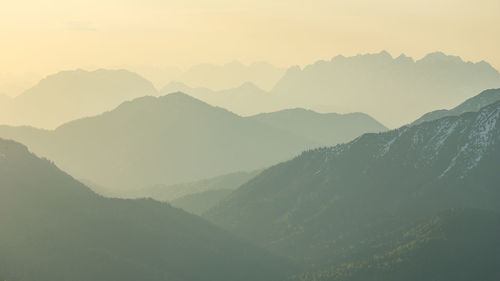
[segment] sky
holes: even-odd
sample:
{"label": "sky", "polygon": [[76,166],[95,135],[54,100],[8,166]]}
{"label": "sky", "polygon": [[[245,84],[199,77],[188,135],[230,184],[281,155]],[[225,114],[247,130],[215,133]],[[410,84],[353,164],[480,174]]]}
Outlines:
{"label": "sky", "polygon": [[212,63],[221,64],[236,60],[249,64],[256,61],[266,61],[277,66],[306,65],[321,59],[329,59],[339,54],[348,55],[378,52],[385,49],[395,56],[404,53],[417,59],[430,52],[437,51],[460,56],[465,60],[478,61],[484,60],[500,69],[500,0],[387,0],[369,1],[303,0],[51,0],[0,0],[0,74],[18,77],[32,74],[45,75],[68,69],[95,67],[111,68],[120,65],[142,65],[156,67],[178,67],[182,69],[201,63]]}

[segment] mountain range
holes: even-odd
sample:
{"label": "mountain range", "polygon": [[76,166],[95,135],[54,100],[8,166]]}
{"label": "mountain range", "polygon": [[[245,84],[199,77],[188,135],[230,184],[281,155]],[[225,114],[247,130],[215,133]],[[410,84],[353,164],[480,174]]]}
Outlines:
{"label": "mountain range", "polygon": [[0,139],[0,224],[3,228],[0,232],[0,279],[10,281],[47,280],[171,280],[175,281],[204,280],[283,280],[293,269],[288,261],[274,256],[208,223],[200,218],[170,206],[149,199],[133,200],[110,199],[99,196],[45,159],[41,159],[32,154],[21,144]]}
{"label": "mountain range", "polygon": [[249,115],[298,107],[310,109],[320,112],[363,112],[375,117],[391,127],[397,127],[411,122],[423,114],[437,107],[446,108],[452,107],[484,89],[500,87],[500,73],[484,61],[476,63],[463,61],[460,57],[446,55],[440,52],[430,53],[418,61],[404,55],[394,58],[386,51],[375,54],[366,54],[349,57],[339,55],[328,61],[320,61],[302,68],[296,66],[289,69],[270,91],[265,91],[249,82],[223,90],[211,90],[204,86],[192,87],[182,83],[169,83],[160,91],[164,94],[176,91],[181,91],[194,96],[212,105],[224,107],[238,114]]}
{"label": "mountain range", "polygon": [[[156,185],[150,190],[162,194],[175,205],[195,214],[202,214],[206,220],[152,199],[113,199],[100,196],[58,168],[50,160],[40,159],[19,143],[0,139],[0,226],[0,280],[234,280],[367,281],[427,280],[456,281],[480,280],[493,281],[500,279],[500,209],[499,205],[500,159],[500,101],[496,100],[497,90],[489,90],[467,101],[444,117],[402,127],[396,130],[365,134],[353,140],[333,146],[309,149],[293,159],[253,173],[240,172],[182,185]],[[279,136],[313,135],[317,141],[328,142],[335,139],[330,135],[306,128],[338,116],[323,115],[301,109],[290,110],[244,118],[180,93],[157,98],[146,97],[127,102],[105,114],[68,123],[53,132],[26,127],[1,127],[0,133],[33,142],[30,147],[68,153],[77,163],[94,158],[94,164],[103,174],[116,171],[124,163],[146,166],[153,159],[171,159],[166,145],[177,137],[186,146],[175,145],[176,150],[194,159],[205,159],[198,149],[190,156],[190,133],[212,132],[213,127],[203,126],[215,120],[217,124],[230,125],[230,120],[244,120],[253,133],[263,128]],[[133,152],[132,148],[154,147],[157,158],[144,159],[145,151]],[[163,127],[177,134],[159,137]],[[145,180],[131,177],[124,171],[122,181]],[[149,124],[159,119],[163,125],[152,128]],[[153,162],[145,171],[165,164]],[[116,158],[127,153],[138,153],[129,158]],[[142,170],[131,165],[129,173]],[[188,128],[207,120],[192,131]],[[284,145],[272,143],[274,150]],[[179,127],[180,119],[188,125]]]}
{"label": "mountain range", "polygon": [[[78,179],[86,180],[116,191],[124,192],[128,189],[137,189],[158,184],[174,184],[192,181],[240,171],[248,171],[265,168],[277,162],[287,160],[303,150],[325,145],[322,141],[323,135],[302,135],[288,129],[293,123],[281,127],[270,126],[253,118],[243,118],[221,108],[214,107],[181,93],[175,93],[160,97],[143,97],[122,104],[114,110],[97,116],[76,120],[65,124],[52,131],[47,131],[24,127],[0,127],[0,136],[18,141],[27,145],[36,153],[49,159]],[[384,130],[383,126],[365,115],[360,123],[354,115],[352,119],[339,117],[339,122],[318,122],[325,130],[329,130],[340,139],[353,138],[352,132],[358,130],[359,134]],[[345,132],[341,130],[350,124],[361,127]]]}
{"label": "mountain range", "polygon": [[66,122],[80,118],[99,114],[112,109],[127,100],[148,95],[156,95],[157,91],[150,82],[136,74],[125,70],[107,70],[102,69],[94,71],[77,70],[73,71],[63,71],[45,78],[37,84],[20,95],[7,101],[0,99],[0,124],[21,125],[52,129]]}
{"label": "mountain range", "polygon": [[62,71],[42,79],[39,83],[13,99],[0,99],[0,124],[11,125],[23,125],[51,129],[73,120],[102,113],[111,110],[123,102],[147,95],[158,96],[180,91],[213,105],[225,108],[239,115],[246,116],[298,107],[326,113],[335,112],[339,113],[362,112],[370,115],[390,127],[397,127],[411,122],[424,114],[437,108],[452,108],[475,93],[491,88],[500,88],[500,73],[484,61],[475,63],[463,61],[460,57],[446,55],[439,52],[429,54],[418,60],[402,55],[396,58],[384,51],[377,54],[368,54],[346,57],[339,55],[328,61],[320,61],[302,68],[295,65],[286,71],[266,63],[256,63],[248,66],[237,62],[224,65],[205,64],[193,67],[186,72],[130,67],[157,81],[164,80],[166,84],[154,83],[163,87],[158,91],[149,81],[134,73],[124,70]]}
{"label": "mountain range", "polygon": [[171,202],[178,199],[191,195],[209,191],[226,190],[234,190],[251,179],[259,174],[261,170],[249,172],[237,172],[211,178],[196,181],[170,185],[160,184],[146,187],[142,189],[135,191],[136,193],[129,194],[132,197],[149,197],[159,201]]}
{"label": "mountain range", "polygon": [[459,57],[446,55],[439,52],[429,54],[418,61],[404,55],[394,58],[388,53],[384,51],[377,54],[369,54],[346,57],[339,55],[328,61],[319,61],[303,68],[297,67],[290,68],[284,76],[276,85],[271,92],[274,97],[284,103],[284,107],[288,108],[300,106],[318,111],[337,112],[364,112],[374,117],[390,127],[397,127],[411,122],[425,113],[438,108],[449,108],[455,106],[475,93],[491,88],[500,88],[500,73],[486,62],[482,61],[477,63],[465,62]]}
{"label": "mountain range", "polygon": [[257,62],[249,65],[245,65],[237,61],[221,65],[207,64],[202,64],[191,67],[185,72],[181,73],[178,77],[174,77],[170,82],[180,82],[196,88],[203,87],[218,91],[237,87],[245,83],[249,82],[256,85],[260,88],[270,90],[285,73],[287,69],[277,67],[265,62]]}
{"label": "mountain range", "polygon": [[[235,191],[203,215],[209,220],[261,246],[308,266],[309,270],[298,280],[398,280],[404,275],[406,280],[429,280],[440,276],[439,280],[469,280],[470,276],[485,276],[480,280],[494,280],[500,276],[497,265],[500,260],[498,240],[490,233],[498,233],[500,165],[500,101],[487,106],[476,112],[469,112],[377,134],[366,134],[348,143],[304,152],[296,158],[265,170]],[[443,217],[443,225],[435,226],[433,217],[438,217],[452,209],[465,209]],[[490,245],[495,250],[481,252]],[[433,262],[426,262],[431,256]]]}
{"label": "mountain range", "polygon": [[281,108],[278,101],[274,99],[270,93],[263,90],[250,82],[246,82],[236,87],[217,91],[206,88],[194,88],[182,83],[173,82],[164,86],[160,91],[161,94],[167,94],[175,92],[182,92],[194,97],[214,106],[225,108],[239,115],[246,116],[258,114],[264,112],[269,112]]}

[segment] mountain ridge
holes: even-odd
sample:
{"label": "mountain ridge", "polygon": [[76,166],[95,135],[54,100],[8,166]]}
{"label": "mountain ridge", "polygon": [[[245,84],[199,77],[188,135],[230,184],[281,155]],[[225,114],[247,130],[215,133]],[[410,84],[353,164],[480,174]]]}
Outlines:
{"label": "mountain ridge", "polygon": [[[284,76],[271,91],[271,94],[280,98],[287,103],[285,107],[295,107],[299,106],[313,109],[326,108],[336,108],[332,111],[342,112],[361,111],[374,117],[390,127],[398,127],[414,120],[437,107],[450,107],[470,97],[471,93],[476,93],[488,88],[500,88],[500,72],[484,61],[475,63],[463,61],[460,57],[446,55],[440,52],[431,53],[418,61],[404,55],[394,59],[388,52],[384,51],[377,54],[366,54],[349,57],[337,56],[328,61],[319,61],[301,68],[297,66],[290,68]],[[381,100],[385,101],[385,106],[379,106]],[[396,120],[394,116],[401,116]]]}
{"label": "mountain ridge", "polygon": [[387,132],[366,134],[348,143],[304,152],[292,160],[278,164],[266,170],[232,193],[215,207],[204,214],[206,218],[221,226],[274,251],[310,263],[334,263],[340,259],[335,249],[341,252],[353,241],[398,225],[451,208],[476,208],[498,211],[500,174],[497,170],[500,151],[500,101],[475,112],[465,113],[459,116],[452,116],[414,126],[407,126]]}
{"label": "mountain ridge", "polygon": [[157,91],[151,83],[135,73],[125,70],[112,70],[100,69],[93,71],[79,69],[59,72],[48,76],[41,80],[35,85],[10,101],[8,105],[4,105],[4,113],[0,121],[5,124],[18,125],[26,125],[45,128],[54,128],[63,123],[76,119],[101,113],[117,106],[123,101],[146,95],[156,95]]}
{"label": "mountain ridge", "polygon": [[[0,139],[0,222],[4,228],[0,235],[0,276],[8,280],[171,280],[181,281],[207,279],[218,280],[282,280],[291,268],[289,263],[245,242],[199,218],[167,204],[148,199],[133,200],[113,199],[99,196],[45,159],[41,159],[29,152],[27,147],[16,142]],[[192,267],[198,268],[193,272]]]}

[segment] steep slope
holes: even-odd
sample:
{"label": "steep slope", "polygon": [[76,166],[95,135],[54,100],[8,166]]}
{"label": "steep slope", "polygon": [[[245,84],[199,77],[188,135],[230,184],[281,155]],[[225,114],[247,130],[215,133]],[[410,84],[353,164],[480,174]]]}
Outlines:
{"label": "steep slope", "polygon": [[199,218],[165,204],[150,200],[125,200],[104,198],[97,195],[46,160],[40,159],[28,152],[27,148],[15,142],[0,140],[0,226],[0,280],[173,280],[177,281],[202,280],[281,280],[289,268],[287,263],[256,248],[211,225]]}
{"label": "steep slope", "polygon": [[500,101],[474,113],[468,113],[455,117],[449,117],[415,126],[408,126],[385,133],[364,135],[349,143],[307,152],[292,160],[270,168],[238,189],[216,207],[207,213],[206,217],[220,225],[280,253],[286,254],[308,263],[335,263],[342,259],[342,255],[350,245],[373,235],[382,234],[393,227],[401,227],[414,220],[449,208],[464,207],[499,210],[500,190]]}
{"label": "steep slope", "polygon": [[156,95],[157,91],[150,82],[135,74],[124,70],[107,70],[102,69],[94,71],[77,70],[73,71],[63,71],[47,77],[34,86],[12,100],[8,107],[1,108],[5,113],[0,121],[1,124],[20,125],[27,125],[45,128],[54,128],[64,123],[75,119],[98,114],[114,108],[124,101],[146,95]]}
{"label": "steep slope", "polygon": [[420,124],[421,123],[438,119],[448,116],[457,116],[464,113],[469,112],[477,112],[482,108],[499,100],[500,100],[500,89],[489,89],[491,90],[486,90],[475,96],[467,100],[456,107],[450,110],[439,110],[430,112],[424,115],[420,118],[413,122],[412,125]]}
{"label": "steep slope", "polygon": [[336,280],[351,281],[359,280],[374,281],[378,280],[391,281],[406,280],[410,281],[427,280],[458,281],[479,280],[492,281],[500,279],[500,271],[498,267],[500,261],[500,214],[496,212],[466,209],[460,209],[443,212],[422,222],[416,223],[407,229],[393,233],[389,236],[364,241],[364,245],[354,245],[366,249],[357,254],[359,259],[315,271],[302,274],[292,279],[301,280],[332,281]]}
{"label": "steep slope", "polygon": [[370,54],[351,57],[337,56],[329,61],[319,61],[302,69],[298,67],[290,68],[284,76],[270,93],[286,104],[285,108],[296,107],[303,107],[324,112],[363,112],[375,118],[390,127],[397,127],[410,122],[416,119],[423,114],[438,108],[448,108],[458,104],[472,95],[486,89],[500,87],[500,74],[486,62],[471,63],[463,61],[460,57],[448,56],[442,53],[432,53],[417,61],[404,55],[394,58],[385,51],[378,54]]}
{"label": "steep slope", "polygon": [[249,117],[250,119],[259,121],[272,127],[282,129],[290,132],[310,139],[315,142],[328,146],[334,145],[350,141],[359,136],[365,133],[376,133],[386,131],[387,128],[366,114],[360,113],[340,114],[332,113],[322,114],[309,110],[299,108],[295,109],[291,109],[270,113],[264,113]]}
{"label": "steep slope", "polygon": [[160,97],[144,97],[123,104],[114,110],[94,117],[73,121],[62,126],[53,131],[46,132],[42,138],[25,138],[14,136],[12,133],[8,136],[27,145],[36,153],[53,160],[62,168],[77,178],[85,179],[107,188],[123,191],[132,188],[140,188],[157,184],[172,184],[197,180],[239,171],[248,171],[263,168],[280,161],[286,160],[301,151],[318,145],[298,136],[269,127],[264,124],[243,118],[223,109],[214,107],[181,93],[176,93]]}

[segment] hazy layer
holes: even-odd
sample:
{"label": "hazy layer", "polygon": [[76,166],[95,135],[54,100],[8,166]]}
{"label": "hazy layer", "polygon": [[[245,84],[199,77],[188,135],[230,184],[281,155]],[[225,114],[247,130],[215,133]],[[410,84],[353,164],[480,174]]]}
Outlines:
{"label": "hazy layer", "polygon": [[0,72],[22,73],[35,72],[43,76],[65,69],[74,69],[88,66],[109,68],[119,65],[144,65],[160,67],[175,66],[185,69],[203,62],[223,64],[237,59],[247,64],[256,61],[266,61],[283,67],[295,64],[304,65],[320,59],[330,59],[334,54],[354,55],[358,53],[375,52],[385,49],[391,53],[405,53],[417,59],[435,50],[462,56],[466,60],[477,61],[485,59],[500,68],[500,48],[498,11],[500,11],[500,1],[496,0],[429,0],[419,1],[407,0],[355,1],[243,0],[239,1],[219,0],[175,0],[171,1],[145,0],[120,1],[116,0],[21,0],[17,1],[4,1],[0,10],[0,36],[2,43],[0,54]]}

